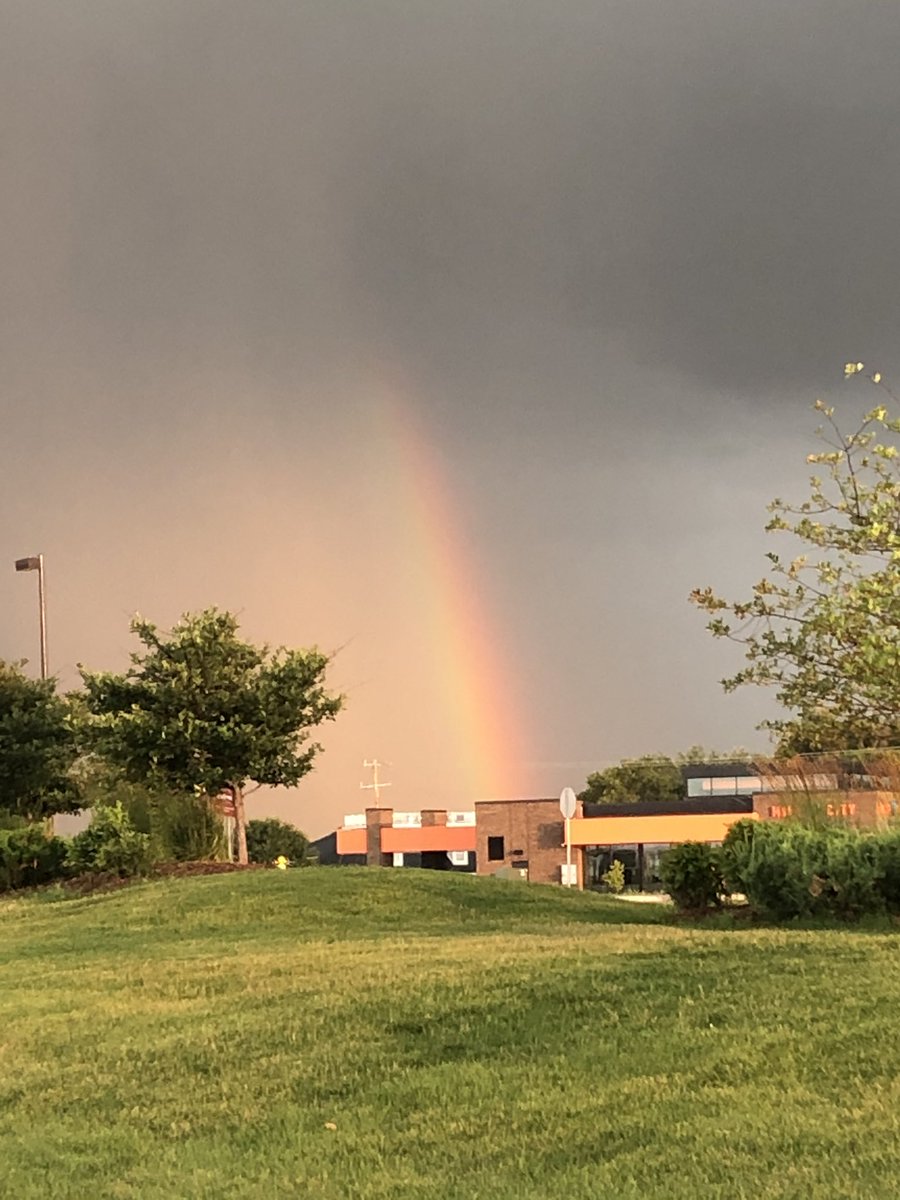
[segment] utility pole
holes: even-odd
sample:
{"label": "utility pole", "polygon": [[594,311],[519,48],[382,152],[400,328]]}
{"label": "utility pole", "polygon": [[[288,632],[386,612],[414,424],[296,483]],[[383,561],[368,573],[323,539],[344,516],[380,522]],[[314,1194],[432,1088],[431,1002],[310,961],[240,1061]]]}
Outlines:
{"label": "utility pole", "polygon": [[372,760],[363,760],[363,768],[372,771],[373,781],[370,783],[360,783],[360,790],[373,790],[376,807],[379,805],[380,789],[392,786],[390,782],[381,782],[379,775],[379,770],[387,764],[381,763],[377,758]]}

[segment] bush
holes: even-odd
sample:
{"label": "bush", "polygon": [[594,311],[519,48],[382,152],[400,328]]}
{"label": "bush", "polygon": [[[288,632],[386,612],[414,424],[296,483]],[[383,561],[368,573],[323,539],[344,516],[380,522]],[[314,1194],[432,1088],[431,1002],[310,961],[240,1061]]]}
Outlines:
{"label": "bush", "polygon": [[261,820],[257,819],[247,822],[247,844],[250,863],[272,864],[279,856],[284,856],[292,866],[302,866],[308,862],[309,844],[306,835],[292,825],[274,818]]}
{"label": "bush", "polygon": [[751,906],[761,914],[780,920],[821,915],[849,918],[900,908],[900,838],[895,832],[865,833],[836,824],[812,827],[793,822],[740,821],[730,828],[723,845],[723,869],[730,890],[743,892]]}
{"label": "bush", "polygon": [[720,855],[720,862],[726,888],[729,893],[746,893],[745,875],[750,859],[755,834],[760,827],[760,822],[754,819],[745,818],[731,825],[722,844]]}
{"label": "bush", "polygon": [[72,839],[69,845],[68,859],[71,870],[76,873],[96,872],[111,873],[124,877],[142,874],[148,870],[151,863],[150,839],[147,834],[137,832],[121,803],[95,810],[90,826]]}
{"label": "bush", "polygon": [[64,839],[53,836],[48,837],[41,825],[29,825],[22,828],[0,830],[0,892],[50,883],[65,876],[67,872],[67,845]]}
{"label": "bush", "polygon": [[618,859],[614,859],[606,872],[602,874],[601,880],[608,888],[611,893],[618,895],[623,891],[625,886],[625,871],[624,864]]}
{"label": "bush", "polygon": [[880,834],[878,840],[879,866],[880,874],[879,889],[888,913],[900,915],[900,828],[894,827]]}
{"label": "bush", "polygon": [[227,847],[223,820],[207,797],[172,793],[154,796],[149,815],[149,825],[154,855],[157,859],[167,861],[224,861],[227,857]]}
{"label": "bush", "polygon": [[720,864],[720,854],[716,848],[705,843],[695,842],[685,842],[674,846],[663,856],[660,872],[663,885],[677,907],[682,911],[701,912],[720,905],[725,887]]}
{"label": "bush", "polygon": [[885,910],[885,900],[881,885],[883,876],[881,848],[882,835],[861,833],[853,829],[837,827],[820,831],[818,839],[816,868],[811,884],[812,889],[817,895],[816,911],[828,913],[844,919],[852,919],[863,915],[880,913]]}

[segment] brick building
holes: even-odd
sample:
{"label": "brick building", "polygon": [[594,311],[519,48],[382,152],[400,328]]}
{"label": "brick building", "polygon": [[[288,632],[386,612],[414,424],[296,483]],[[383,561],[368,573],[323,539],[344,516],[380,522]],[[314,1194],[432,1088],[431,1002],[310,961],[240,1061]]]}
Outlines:
{"label": "brick building", "polygon": [[[643,891],[660,888],[660,860],[671,845],[686,841],[721,844],[732,824],[741,819],[774,820],[802,817],[811,804],[821,816],[870,829],[900,814],[900,800],[877,780],[859,775],[848,788],[842,776],[758,776],[748,764],[719,762],[712,764],[690,764],[683,769],[686,795],[672,803],[644,802],[610,805],[580,802],[569,824],[571,855],[578,887],[597,888],[614,859],[624,864],[626,885]],[[431,808],[414,813],[376,807],[348,816],[334,835],[334,856],[327,861],[383,866],[410,866],[468,871],[547,884],[562,884],[566,853],[566,829],[557,798],[477,801],[474,811],[454,812]]]}
{"label": "brick building", "polygon": [[476,870],[478,874],[511,874],[535,882],[560,884],[562,877],[561,868],[566,861],[564,820],[561,815],[558,799],[521,799],[500,801],[481,801],[476,803]]}

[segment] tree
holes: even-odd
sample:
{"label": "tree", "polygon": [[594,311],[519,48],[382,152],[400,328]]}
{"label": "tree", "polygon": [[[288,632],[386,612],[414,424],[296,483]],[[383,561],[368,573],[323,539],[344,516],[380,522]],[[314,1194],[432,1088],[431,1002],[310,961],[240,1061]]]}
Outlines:
{"label": "tree", "polygon": [[[776,735],[779,754],[900,746],[900,454],[895,443],[900,424],[881,403],[866,413],[851,433],[841,432],[831,407],[815,402],[826,423],[816,431],[825,448],[809,454],[806,461],[823,471],[811,476],[809,498],[796,506],[774,499],[767,531],[792,535],[801,553],[791,558],[769,552],[769,570],[743,602],[725,601],[709,587],[692,592],[691,600],[712,617],[707,626],[713,636],[739,642],[745,649],[746,666],[722,683],[728,692],[746,683],[773,687],[788,717],[762,723]],[[847,363],[844,374],[848,379],[863,373],[863,363]],[[869,380],[895,400],[876,371]]]}
{"label": "tree", "polygon": [[33,822],[50,819],[54,814],[77,812],[81,806],[79,790],[71,773],[77,752],[67,702],[57,694],[54,680],[32,680],[24,675],[20,665],[0,661],[0,813],[7,817],[20,818]]}
{"label": "tree", "polygon": [[226,788],[234,792],[239,862],[248,862],[244,800],[248,784],[294,786],[310,770],[320,745],[308,741],[310,730],[337,715],[343,698],[326,692],[324,680],[329,658],[316,649],[270,651],[238,639],[238,622],[232,614],[212,609],[186,615],[167,633],[139,616],[130,625],[144,649],[131,655],[131,668],[124,674],[82,672],[89,718],[86,727],[89,745],[132,780],[149,786],[211,798]]}
{"label": "tree", "polygon": [[600,804],[619,804],[646,801],[664,804],[683,798],[685,787],[680,769],[671,757],[657,755],[650,755],[631,760],[626,760],[616,765],[588,776],[586,789],[578,797],[583,801]]}
{"label": "tree", "polygon": [[247,839],[249,858],[252,863],[272,864],[279,856],[285,856],[293,866],[304,865],[308,858],[309,841],[305,834],[292,825],[274,818],[250,820],[247,826]]}
{"label": "tree", "polygon": [[752,757],[744,748],[738,748],[725,753],[707,750],[698,744],[672,758],[664,755],[647,755],[620,763],[588,776],[586,789],[578,797],[583,801],[598,804],[629,804],[639,802],[666,804],[685,798],[686,788],[682,767],[692,764],[750,761]]}

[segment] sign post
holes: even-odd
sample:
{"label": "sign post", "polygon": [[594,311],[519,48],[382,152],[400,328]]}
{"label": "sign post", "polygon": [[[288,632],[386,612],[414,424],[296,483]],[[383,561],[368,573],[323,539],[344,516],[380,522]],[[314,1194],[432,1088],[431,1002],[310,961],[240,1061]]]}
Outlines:
{"label": "sign post", "polygon": [[563,872],[563,878],[562,882],[564,886],[572,886],[577,883],[577,870],[573,869],[571,849],[570,822],[576,811],[577,800],[574,791],[571,787],[565,787],[560,796],[560,810],[565,822],[566,863]]}

